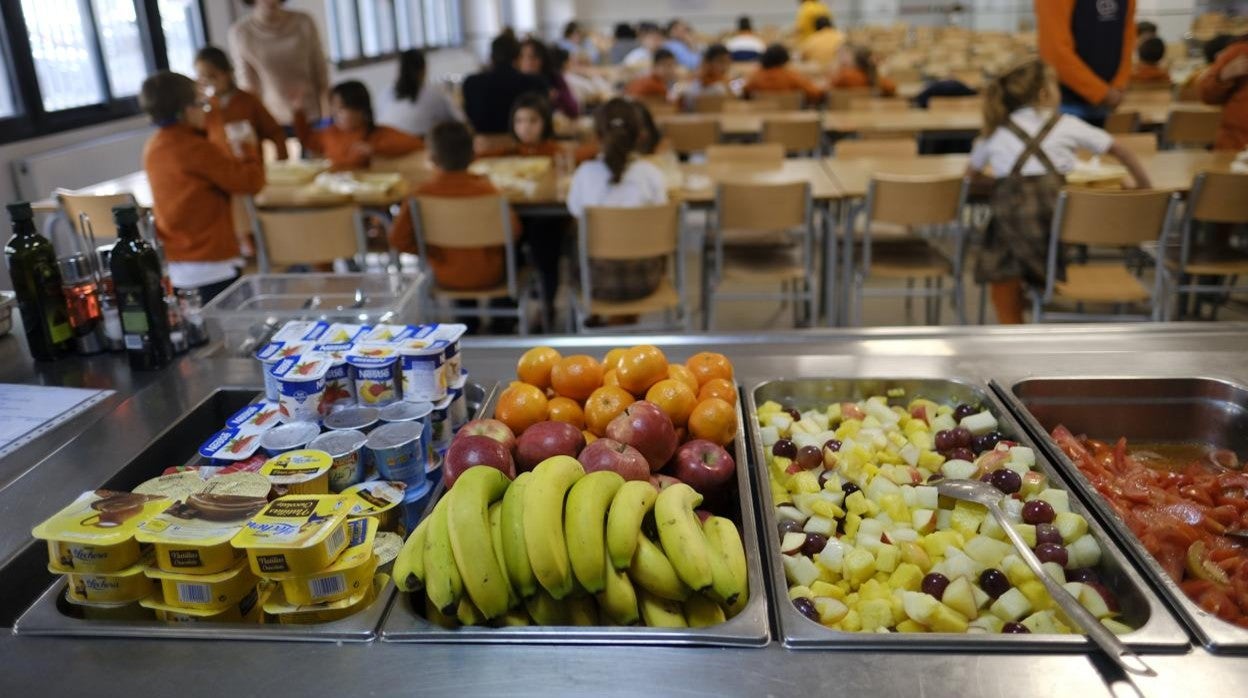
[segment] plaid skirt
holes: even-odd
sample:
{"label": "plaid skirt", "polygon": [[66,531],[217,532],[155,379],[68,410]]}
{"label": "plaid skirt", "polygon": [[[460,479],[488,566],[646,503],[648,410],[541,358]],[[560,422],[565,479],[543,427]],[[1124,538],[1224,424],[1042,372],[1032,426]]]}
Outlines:
{"label": "plaid skirt", "polygon": [[592,297],[598,300],[616,302],[638,300],[648,297],[657,290],[666,272],[666,258],[661,256],[654,258],[622,261],[612,260],[591,260]]}
{"label": "plaid skirt", "polygon": [[[1048,174],[1036,176],[1000,178],[996,181],[991,197],[992,222],[989,228],[975,268],[975,279],[979,284],[1018,279],[1033,285],[1043,285],[1046,271],[1049,240],[1055,205],[1064,181],[1060,176]],[[1064,281],[1064,272],[1059,264],[1057,278]]]}

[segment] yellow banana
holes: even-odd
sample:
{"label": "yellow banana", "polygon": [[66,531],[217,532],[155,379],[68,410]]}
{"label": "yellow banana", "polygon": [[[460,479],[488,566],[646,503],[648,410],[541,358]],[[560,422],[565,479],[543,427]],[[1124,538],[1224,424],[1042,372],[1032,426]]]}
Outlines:
{"label": "yellow banana", "polygon": [[680,578],[694,591],[702,591],[713,585],[713,575],[709,549],[698,518],[694,510],[702,501],[702,496],[687,484],[680,483],[670,486],[659,493],[655,505],[655,519],[662,547]]}
{"label": "yellow banana", "polygon": [[393,576],[396,587],[405,592],[413,592],[421,590],[424,584],[424,543],[426,536],[428,518],[420,522],[405,542],[393,565]]}
{"label": "yellow banana", "polygon": [[[488,621],[482,613],[471,600],[468,595],[461,597],[457,610],[456,617],[460,624],[467,626],[477,626],[485,624]],[[458,486],[458,480],[456,484]]]}
{"label": "yellow banana", "polygon": [[533,573],[542,587],[546,589],[554,599],[562,599],[572,591],[574,582],[563,527],[564,500],[569,490],[584,474],[583,466],[573,458],[566,456],[556,456],[539,463],[532,472],[533,476],[524,493],[523,512],[523,524],[525,543]]}
{"label": "yellow banana", "polygon": [[591,594],[602,591],[605,583],[603,573],[606,554],[604,539],[604,528],[608,509],[615,494],[624,483],[623,477],[612,471],[598,471],[584,476],[574,484],[568,494],[564,519],[564,529],[568,552],[573,572],[582,587]]}
{"label": "yellow banana", "polygon": [[621,486],[613,498],[607,518],[606,529],[606,547],[612,563],[616,570],[624,570],[629,567],[637,544],[637,537],[645,517],[653,508],[658,492],[648,481],[628,481]]}
{"label": "yellow banana", "polygon": [[446,520],[455,562],[460,572],[464,587],[481,615],[488,619],[502,614],[511,606],[509,583],[495,556],[488,513],[490,504],[502,498],[511,482],[507,475],[492,467],[480,465],[469,468],[460,475],[453,488],[443,497],[446,501]]}
{"label": "yellow banana", "polygon": [[684,616],[681,602],[661,598],[648,593],[644,590],[639,590],[638,594],[639,598],[641,615],[646,625],[650,627],[669,628],[686,628],[688,624]]}
{"label": "yellow banana", "polygon": [[596,596],[604,618],[620,625],[635,625],[639,620],[638,604],[636,593],[627,573],[617,570],[610,561],[604,559],[604,590]]}
{"label": "yellow banana", "polygon": [[425,604],[426,616],[427,620],[445,629],[454,629],[459,626],[459,622],[455,617],[444,614],[437,608],[433,601],[426,597]]}
{"label": "yellow banana", "polygon": [[447,510],[448,497],[444,496],[435,506],[433,513],[429,517],[429,524],[425,539],[424,559],[425,571],[425,590],[427,596],[444,615],[451,616],[457,613],[458,605],[463,593],[463,584],[452,549],[448,527]]}
{"label": "yellow banana", "polygon": [[563,601],[554,599],[545,589],[540,587],[533,595],[525,599],[525,606],[535,625],[550,626],[567,626],[570,622],[569,610]]}
{"label": "yellow banana", "polygon": [[508,577],[516,592],[522,599],[531,596],[539,587],[531,567],[525,542],[523,525],[524,493],[533,477],[530,472],[520,473],[511,484],[503,498],[501,509],[501,528],[502,544]]}
{"label": "yellow banana", "polygon": [[[744,546],[736,525],[731,520],[713,515],[705,521],[702,527],[712,554],[712,558],[720,557],[725,564],[714,568],[716,578],[713,588],[718,599],[725,604],[730,614],[734,616],[744,608],[749,599],[748,572]],[[729,578],[725,579],[722,571],[726,569]]]}
{"label": "yellow banana", "polygon": [[709,627],[725,622],[726,618],[724,610],[713,600],[702,594],[693,594],[684,603],[683,608],[685,617],[689,626],[694,628]]}
{"label": "yellow banana", "polygon": [[533,625],[532,621],[527,612],[524,608],[514,608],[509,610],[504,614],[492,620],[491,623],[494,627],[523,627]]}
{"label": "yellow banana", "polygon": [[636,548],[629,570],[629,575],[635,586],[644,589],[653,595],[681,602],[689,596],[690,590],[679,577],[670,561],[660,548],[646,537],[643,533],[638,533]]}
{"label": "yellow banana", "polygon": [[501,522],[502,502],[491,503],[488,514],[490,527],[491,542],[498,567],[506,584],[508,595],[508,608],[514,608],[518,599],[508,577],[502,543],[502,527]]}
{"label": "yellow banana", "polygon": [[569,621],[572,626],[597,626],[599,621],[598,609],[594,597],[587,595],[574,596],[563,600],[569,612]]}

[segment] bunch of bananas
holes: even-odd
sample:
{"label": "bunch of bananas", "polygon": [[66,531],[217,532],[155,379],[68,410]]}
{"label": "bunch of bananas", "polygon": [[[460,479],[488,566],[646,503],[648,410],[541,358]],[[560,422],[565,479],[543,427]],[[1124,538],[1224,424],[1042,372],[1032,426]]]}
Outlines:
{"label": "bunch of bananas", "polygon": [[[695,511],[703,497],[685,483],[659,491],[648,482],[623,480],[619,474],[605,470],[587,474],[576,459],[556,455],[512,481],[494,467],[478,466],[467,470],[409,537],[394,564],[394,578],[401,591],[424,593],[427,619],[445,627],[464,625],[645,625],[655,627],[703,627],[718,624],[740,612],[748,601],[747,567],[743,544],[734,522],[714,515],[702,522]],[[652,521],[657,541],[642,530]]]}

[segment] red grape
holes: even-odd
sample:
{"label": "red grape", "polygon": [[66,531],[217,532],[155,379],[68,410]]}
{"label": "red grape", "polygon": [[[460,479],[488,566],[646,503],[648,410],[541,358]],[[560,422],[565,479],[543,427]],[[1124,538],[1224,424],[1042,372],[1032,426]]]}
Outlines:
{"label": "red grape", "polygon": [[815,446],[807,445],[798,449],[795,461],[799,467],[805,470],[810,470],[823,465],[823,458],[821,449]]}
{"label": "red grape", "polygon": [[1046,543],[1051,543],[1057,545],[1063,545],[1063,540],[1061,534],[1053,524],[1042,523],[1036,525],[1035,530],[1037,544]]}
{"label": "red grape", "polygon": [[953,447],[972,447],[974,438],[967,428],[959,426],[949,431],[954,441]]}
{"label": "red grape", "polygon": [[828,542],[828,538],[820,533],[806,533],[806,540],[801,549],[802,553],[809,556],[813,556],[822,551]]}
{"label": "red grape", "polygon": [[949,430],[943,430],[937,432],[934,437],[934,444],[937,451],[944,452],[951,450],[958,445],[951,431]]}
{"label": "red grape", "polygon": [[788,439],[780,439],[773,444],[772,451],[773,456],[794,459],[797,454],[797,449],[794,443]]}
{"label": "red grape", "polygon": [[834,439],[830,439],[824,443],[824,449],[830,450],[833,452],[838,452],[843,448],[843,444],[840,440]]}
{"label": "red grape", "polygon": [[802,417],[800,412],[795,408],[788,406],[784,406],[786,407],[782,407],[782,411],[788,415],[795,421],[799,421]]}
{"label": "red grape", "polygon": [[779,523],[777,527],[779,532],[780,537],[782,540],[786,533],[799,533],[803,532],[803,528],[801,524],[791,519],[785,519]]}
{"label": "red grape", "polygon": [[1039,543],[1034,550],[1037,558],[1042,562],[1054,562],[1064,567],[1068,561],[1068,553],[1065,547],[1059,544],[1049,543]]}
{"label": "red grape", "polygon": [[971,446],[976,453],[982,453],[994,449],[1001,440],[1003,436],[998,432],[991,432],[973,438]]}
{"label": "red grape", "polygon": [[1089,568],[1075,568],[1066,570],[1065,577],[1067,582],[1075,582],[1088,583],[1099,582],[1099,575],[1093,570]]}
{"label": "red grape", "polygon": [[1056,515],[1052,505],[1045,501],[1041,500],[1032,500],[1023,505],[1021,516],[1024,522],[1028,524],[1051,523],[1055,520]]}
{"label": "red grape", "polygon": [[793,606],[804,616],[818,623],[820,618],[816,608],[810,599],[804,597],[800,597],[793,600]]}
{"label": "red grape", "polygon": [[981,572],[979,581],[981,589],[991,597],[995,599],[1008,591],[1011,587],[1009,580],[1003,572],[994,568],[990,568]]}
{"label": "red grape", "polygon": [[953,460],[963,460],[973,462],[975,459],[975,455],[969,448],[959,447],[951,450],[948,454],[948,459]]}
{"label": "red grape", "polygon": [[1019,491],[1022,485],[1022,479],[1019,474],[1007,468],[1004,468],[991,473],[990,483],[999,490],[1005,494],[1013,494]]}
{"label": "red grape", "polygon": [[846,499],[855,492],[859,492],[860,488],[855,484],[851,482],[842,482],[841,489]]}
{"label": "red grape", "polygon": [[1002,632],[1006,634],[1029,634],[1031,631],[1024,625],[1018,622],[1009,622],[1004,624]]}
{"label": "red grape", "polygon": [[951,582],[945,575],[934,572],[928,574],[922,579],[921,586],[921,590],[925,593],[939,600],[943,597],[944,592]]}
{"label": "red grape", "polygon": [[978,413],[980,411],[978,407],[963,403],[956,406],[953,413],[954,418],[960,422],[961,420]]}

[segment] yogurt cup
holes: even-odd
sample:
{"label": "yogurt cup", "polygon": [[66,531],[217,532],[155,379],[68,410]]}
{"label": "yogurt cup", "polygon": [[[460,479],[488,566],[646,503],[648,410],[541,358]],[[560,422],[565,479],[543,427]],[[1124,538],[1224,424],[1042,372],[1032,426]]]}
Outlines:
{"label": "yogurt cup", "polygon": [[412,340],[398,345],[402,360],[403,394],[405,400],[416,402],[436,402],[447,395],[447,387],[445,368],[445,356],[446,342],[440,340],[429,343],[424,340]]}
{"label": "yogurt cup", "polygon": [[402,390],[399,371],[399,353],[394,347],[378,345],[357,345],[346,357],[358,404],[362,406],[382,407],[402,399]]}
{"label": "yogurt cup", "polygon": [[136,540],[154,547],[154,567],[162,572],[191,575],[213,575],[235,567],[243,554],[230,544],[231,539],[241,531],[247,520],[267,504],[267,499],[260,497],[202,492],[173,504],[169,508],[145,522],[136,533]]}
{"label": "yogurt cup", "polygon": [[348,407],[325,416],[323,426],[328,430],[356,430],[368,434],[380,421],[380,409],[373,407]]}
{"label": "yogurt cup", "polygon": [[351,430],[338,430],[327,432],[313,439],[309,445],[310,449],[326,452],[333,461],[329,473],[329,490],[336,493],[341,492],[362,481],[365,474],[363,447],[368,437],[361,431]]}
{"label": "yogurt cup", "polygon": [[261,438],[260,447],[268,456],[276,456],[289,451],[304,448],[320,434],[320,428],[314,422],[290,422],[274,428],[264,434]]}
{"label": "yogurt cup", "polygon": [[399,481],[376,480],[355,485],[344,492],[345,496],[351,497],[349,518],[373,517],[378,520],[380,530],[392,532],[400,530],[400,521],[401,505],[409,487],[407,483]]}
{"label": "yogurt cup", "polygon": [[183,470],[153,478],[142,483],[133,489],[132,493],[165,497],[174,500],[181,500],[201,490],[206,483],[197,470]]}
{"label": "yogurt cup", "polygon": [[66,590],[65,597],[66,601],[75,607],[85,620],[112,621],[143,621],[152,619],[154,613],[140,604],[152,598],[158,598],[158,595],[150,596],[146,599],[137,602],[133,601],[125,602],[90,602],[74,593],[73,587],[69,586]]}
{"label": "yogurt cup", "polygon": [[451,399],[449,395],[447,397],[435,403],[431,415],[433,451],[444,454],[449,447],[454,433],[453,421],[450,414],[451,404]]}
{"label": "yogurt cup", "polygon": [[356,342],[362,344],[386,344],[400,342],[406,339],[427,333],[419,326],[384,324],[378,324],[371,327],[361,335],[357,337]]}
{"label": "yogurt cup", "polygon": [[405,494],[402,506],[401,535],[405,536],[417,527],[430,503],[434,489],[434,483],[427,480],[421,484],[410,486]]}
{"label": "yogurt cup", "polygon": [[268,615],[275,617],[280,624],[296,624],[301,625],[326,623],[346,618],[369,607],[388,585],[390,578],[385,574],[378,574],[373,577],[372,583],[355,595],[338,601],[306,605],[295,604],[286,599],[282,587],[277,587],[263,605],[264,612]]}
{"label": "yogurt cup", "polygon": [[260,474],[268,478],[276,490],[283,490],[287,494],[329,494],[329,473],[333,466],[333,458],[325,451],[310,449],[302,449],[287,452],[270,459],[261,467]]}
{"label": "yogurt cup", "polygon": [[216,433],[203,443],[198,450],[199,455],[214,464],[220,465],[236,463],[251,458],[259,448],[261,439],[269,429],[253,427],[247,424],[234,427],[227,427]]}
{"label": "yogurt cup", "polygon": [[283,327],[276,331],[272,337],[272,341],[312,341],[319,340],[325,333],[329,327],[329,323],[322,321],[306,321],[292,320],[285,323]]}
{"label": "yogurt cup", "polygon": [[255,354],[255,358],[261,362],[264,377],[265,397],[267,401],[275,402],[279,400],[278,384],[275,377],[271,375],[272,368],[283,359],[314,351],[315,343],[306,341],[283,341],[275,340],[260,348]]}
{"label": "yogurt cup", "polygon": [[348,541],[346,526],[349,507],[347,498],[336,495],[290,495],[276,499],[249,520],[244,527],[231,541],[234,546],[246,551],[252,571],[261,576],[286,573],[309,574],[325,568],[345,549]]}
{"label": "yogurt cup", "polygon": [[432,418],[433,404],[426,402],[409,402],[403,401],[383,408],[381,415],[382,421],[389,423],[420,421],[424,430],[422,438],[426,448],[427,463],[431,462],[434,455],[432,436]]}
{"label": "yogurt cup", "polygon": [[321,417],[321,407],[324,395],[326,382],[325,377],[331,364],[331,358],[316,351],[301,355],[286,357],[272,367],[268,373],[277,380],[279,413],[282,422],[319,421]]}
{"label": "yogurt cup", "polygon": [[237,604],[255,590],[258,580],[256,576],[244,560],[239,560],[234,566],[224,571],[208,575],[193,575],[177,572],[169,572],[156,568],[149,568],[144,572],[148,577],[160,581],[164,605],[183,610],[221,611]]}
{"label": "yogurt cup", "polygon": [[377,559],[377,572],[384,573],[388,575],[392,575],[393,564],[402,548],[404,541],[400,534],[386,531],[379,531],[374,542],[374,553]]}
{"label": "yogurt cup", "polygon": [[155,586],[144,574],[146,566],[143,561],[125,569],[112,573],[76,573],[51,563],[47,566],[50,573],[65,575],[69,589],[79,600],[94,604],[107,603],[116,603],[121,604],[134,602],[151,595],[156,591]]}
{"label": "yogurt cup", "polygon": [[214,622],[229,623],[261,623],[263,619],[262,605],[269,593],[260,586],[253,588],[237,603],[223,609],[215,610],[190,609],[167,604],[160,595],[152,596],[139,602],[143,608],[155,613],[158,621],[180,623]]}
{"label": "yogurt cup", "polygon": [[450,387],[448,396],[451,401],[449,408],[449,415],[452,431],[458,431],[468,420],[468,412],[467,401],[465,395],[464,385],[462,383],[459,387]]}
{"label": "yogurt cup", "polygon": [[428,454],[423,439],[423,424],[416,422],[401,422],[382,425],[374,430],[369,436],[365,446],[373,465],[383,478],[411,483],[421,479],[426,468]]}
{"label": "yogurt cup", "polygon": [[460,352],[460,342],[467,329],[467,325],[452,323],[434,325],[432,336],[446,342],[445,352],[446,368],[448,383],[452,382],[463,373],[462,358]]}
{"label": "yogurt cup", "polygon": [[356,405],[357,399],[354,382],[351,378],[346,358],[355,345],[348,343],[318,345],[316,350],[331,357],[331,365],[326,374],[326,384],[322,412],[327,413],[347,408]]}
{"label": "yogurt cup", "polygon": [[318,339],[323,344],[349,344],[355,342],[357,338],[364,334],[368,329],[365,325],[358,324],[332,323]]}
{"label": "yogurt cup", "polygon": [[209,478],[197,494],[231,495],[241,497],[253,497],[267,500],[272,490],[272,484],[267,477],[256,472],[242,471],[222,472]]}
{"label": "yogurt cup", "polygon": [[140,525],[172,504],[173,500],[163,497],[103,490],[84,492],[72,503],[33,529],[33,536],[48,542],[49,561],[59,568],[76,573],[115,573],[130,567],[140,560],[140,546],[134,535]]}
{"label": "yogurt cup", "polygon": [[275,400],[265,400],[252,403],[243,408],[226,420],[225,427],[240,427],[246,425],[267,429],[272,428],[280,424],[279,407]]}
{"label": "yogurt cup", "polygon": [[373,546],[377,531],[377,520],[370,518],[348,521],[349,539],[348,546],[328,568],[308,575],[272,575],[267,578],[279,581],[286,600],[297,605],[333,602],[354,596],[370,586],[378,562],[373,552]]}

